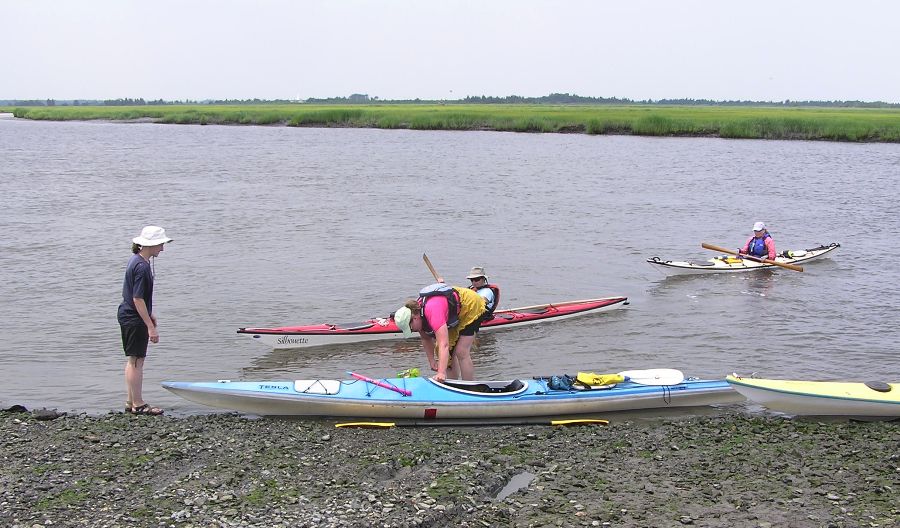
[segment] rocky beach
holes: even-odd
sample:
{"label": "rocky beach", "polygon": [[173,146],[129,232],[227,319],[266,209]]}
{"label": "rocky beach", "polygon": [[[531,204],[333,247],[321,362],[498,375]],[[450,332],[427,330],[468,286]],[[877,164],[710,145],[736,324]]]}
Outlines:
{"label": "rocky beach", "polygon": [[191,527],[496,526],[529,527],[534,526],[887,527],[900,525],[900,429],[897,422],[811,421],[748,414],[739,408],[703,415],[637,420],[610,418],[609,425],[558,427],[540,425],[396,427],[387,429],[335,428],[335,421],[252,419],[231,414],[181,417],[149,417],[116,413],[100,416],[1,411],[0,525],[18,528],[77,526],[110,527]]}

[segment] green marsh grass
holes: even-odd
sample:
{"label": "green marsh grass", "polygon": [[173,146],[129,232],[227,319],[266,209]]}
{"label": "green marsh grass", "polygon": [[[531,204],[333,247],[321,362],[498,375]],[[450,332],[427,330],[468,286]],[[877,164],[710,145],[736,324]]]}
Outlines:
{"label": "green marsh grass", "polygon": [[285,104],[281,105],[187,105],[120,107],[22,107],[0,111],[11,111],[19,118],[39,120],[82,120],[149,121],[173,124],[273,125],[304,127],[356,127],[427,130],[482,130],[547,133],[623,134],[653,136],[700,136],[742,139],[800,139],[807,140],[900,142],[900,109],[693,106],[629,105],[610,106],[417,104],[319,105]]}

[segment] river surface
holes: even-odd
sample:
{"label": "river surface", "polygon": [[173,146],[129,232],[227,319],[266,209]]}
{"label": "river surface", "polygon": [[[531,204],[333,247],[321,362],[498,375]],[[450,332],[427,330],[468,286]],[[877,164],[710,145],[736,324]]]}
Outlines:
{"label": "river surface", "polygon": [[[630,306],[594,316],[480,336],[474,357],[478,378],[530,377],[534,375],[677,367],[690,376],[721,378],[732,372],[784,378],[900,381],[900,271],[897,248],[900,220],[896,205],[900,159],[899,145],[514,133],[133,124],[90,122],[31,122],[0,118],[0,404],[98,413],[122,408],[124,360],[115,316],[132,239],[145,224],[163,225],[174,240],[156,260],[155,310],[160,324],[160,344],[151,345],[145,371],[145,399],[176,414],[208,412],[161,389],[162,380],[345,378],[348,369],[379,378],[409,367],[428,368],[415,340],[274,352],[235,332],[238,327],[359,321],[388,314],[433,279],[421,259],[424,252],[449,282],[462,285],[471,266],[481,264],[502,288],[502,308],[622,294],[629,298]],[[714,256],[701,241],[736,249],[759,220],[767,223],[780,251],[840,242],[833,258],[807,264],[805,273],[787,271],[667,279],[645,262],[648,257],[700,261]]]}

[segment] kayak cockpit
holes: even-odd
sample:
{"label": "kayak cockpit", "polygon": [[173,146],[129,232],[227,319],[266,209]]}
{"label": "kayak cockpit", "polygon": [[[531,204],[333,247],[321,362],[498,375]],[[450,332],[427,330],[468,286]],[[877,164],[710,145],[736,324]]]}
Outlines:
{"label": "kayak cockpit", "polygon": [[513,380],[483,381],[447,380],[443,382],[439,382],[429,378],[429,381],[440,387],[457,392],[487,396],[509,396],[519,394],[527,390],[528,383],[517,379]]}
{"label": "kayak cockpit", "polygon": [[355,331],[368,329],[374,326],[374,322],[362,322],[360,323],[349,323],[329,324],[331,330],[351,331]]}

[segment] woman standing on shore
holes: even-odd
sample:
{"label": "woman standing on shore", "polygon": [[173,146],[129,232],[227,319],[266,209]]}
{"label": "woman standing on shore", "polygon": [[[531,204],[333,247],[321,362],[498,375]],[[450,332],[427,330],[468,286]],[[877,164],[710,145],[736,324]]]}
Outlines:
{"label": "woman standing on shore", "polygon": [[158,256],[164,249],[164,244],[174,240],[167,237],[163,228],[155,226],[145,226],[139,237],[133,238],[132,255],[126,269],[122,295],[122,301],[118,308],[117,318],[120,325],[123,347],[126,356],[125,377],[127,390],[126,411],[134,414],[161,415],[164,411],[144,402],[142,394],[143,368],[147,352],[148,342],[159,343],[159,337],[156,318],[152,311],[153,284],[154,278],[151,260]]}

